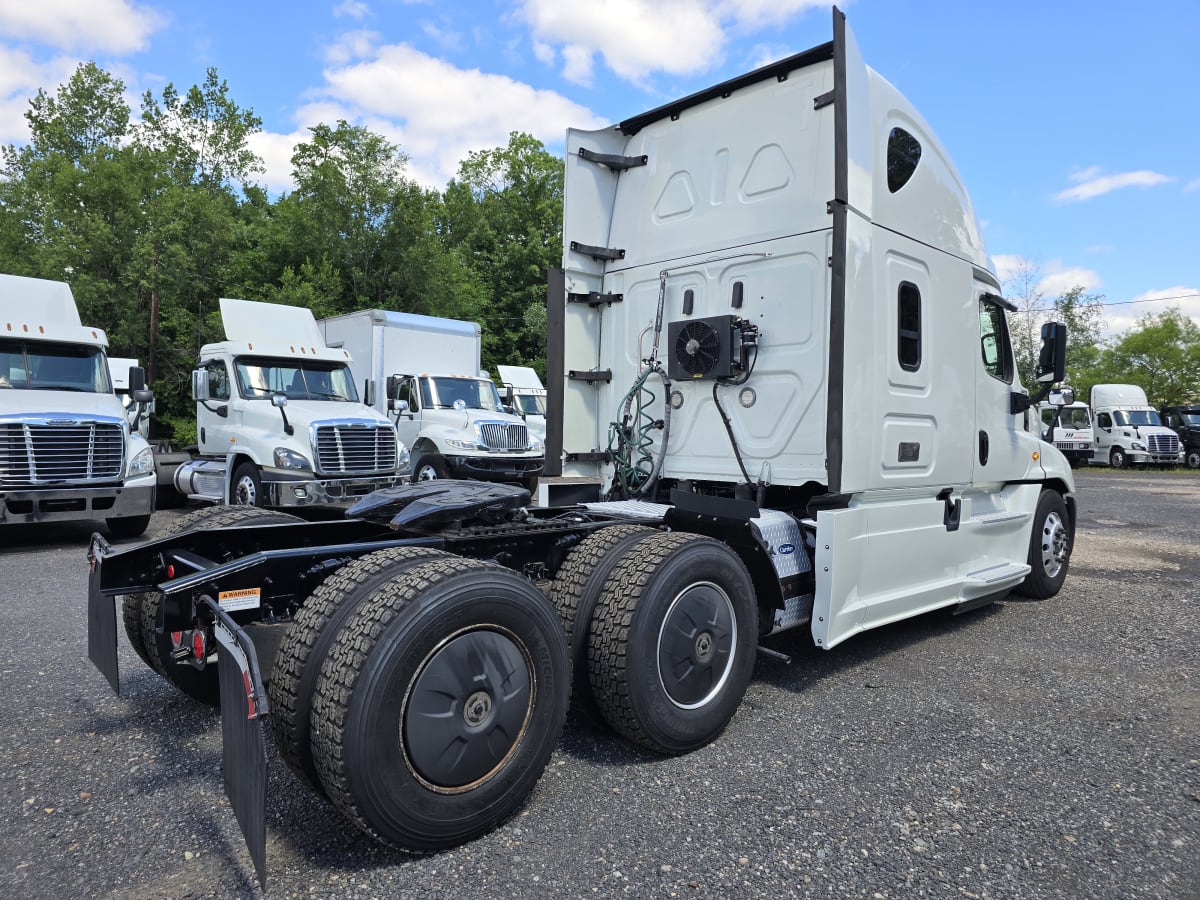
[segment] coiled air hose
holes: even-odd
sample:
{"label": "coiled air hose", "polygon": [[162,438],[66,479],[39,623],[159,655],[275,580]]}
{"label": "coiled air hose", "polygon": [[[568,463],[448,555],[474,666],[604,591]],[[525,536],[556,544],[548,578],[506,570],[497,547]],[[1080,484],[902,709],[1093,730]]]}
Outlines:
{"label": "coiled air hose", "polygon": [[[650,496],[660,476],[669,440],[671,409],[669,401],[670,381],[657,362],[651,359],[651,363],[637,380],[622,401],[619,421],[610,423],[608,449],[614,468],[613,481],[606,495],[609,499],[625,499]],[[651,375],[657,375],[663,384],[664,411],[662,420],[655,419],[649,410],[658,398],[646,385]],[[657,456],[652,452],[655,430],[662,430]]]}

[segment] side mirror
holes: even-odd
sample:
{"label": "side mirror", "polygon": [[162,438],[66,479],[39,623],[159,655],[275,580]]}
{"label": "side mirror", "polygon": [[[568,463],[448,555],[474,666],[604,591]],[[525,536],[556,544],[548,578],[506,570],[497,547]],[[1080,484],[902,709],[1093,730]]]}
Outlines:
{"label": "side mirror", "polygon": [[277,408],[282,408],[286,406],[288,402],[287,394],[279,393],[272,394],[271,401],[272,405]]}
{"label": "side mirror", "polygon": [[147,405],[151,404],[154,400],[154,393],[148,389],[142,388],[132,390],[131,395],[133,400],[138,404]]}
{"label": "side mirror", "polygon": [[1042,343],[1035,375],[1037,382],[1044,384],[1053,384],[1064,380],[1066,372],[1066,355],[1067,329],[1064,323],[1050,322],[1043,325],[1041,331]]}
{"label": "side mirror", "polygon": [[375,382],[370,379],[365,379],[363,387],[363,403],[368,406],[374,406],[375,400]]}
{"label": "side mirror", "polygon": [[407,413],[410,408],[408,400],[400,400],[396,406],[401,413]]}
{"label": "side mirror", "polygon": [[505,405],[510,407],[513,405],[515,396],[514,388],[510,385],[505,387],[505,391],[503,397]]}
{"label": "side mirror", "polygon": [[398,394],[400,379],[398,375],[389,375],[386,380],[386,397],[390,400],[395,400]]}
{"label": "side mirror", "polygon": [[1049,404],[1053,406],[1060,407],[1069,405],[1074,402],[1074,393],[1072,388],[1063,388],[1054,390],[1049,393],[1048,400]]}
{"label": "side mirror", "polygon": [[145,388],[146,384],[145,379],[145,372],[143,368],[139,366],[133,366],[129,367],[128,382],[130,392],[134,393]]}
{"label": "side mirror", "polygon": [[199,402],[205,401],[209,399],[209,371],[203,367],[192,371],[192,400]]}

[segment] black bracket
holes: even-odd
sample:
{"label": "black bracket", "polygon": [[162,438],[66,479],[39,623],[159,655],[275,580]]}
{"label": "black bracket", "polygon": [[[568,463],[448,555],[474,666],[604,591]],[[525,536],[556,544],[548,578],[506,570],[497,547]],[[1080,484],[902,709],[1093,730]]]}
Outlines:
{"label": "black bracket", "polygon": [[578,151],[578,155],[583,160],[606,166],[613,171],[619,171],[646,165],[649,157],[645,155],[628,157],[619,155],[598,153],[581,146]]}
{"label": "black bracket", "polygon": [[944,519],[944,526],[948,532],[953,532],[958,530],[960,523],[962,500],[952,500],[952,488],[943,488],[935,498],[945,504]]}
{"label": "black bracket", "polygon": [[596,462],[607,463],[611,462],[611,454],[606,449],[605,451],[573,452],[566,452],[565,458],[567,462]]}
{"label": "black bracket", "polygon": [[814,97],[814,110],[819,110],[833,103],[835,99],[835,91],[832,90]]}
{"label": "black bracket", "polygon": [[612,382],[612,373],[611,369],[603,369],[605,370],[589,371],[569,370],[567,374],[568,379],[590,383],[602,382],[607,384]]}
{"label": "black bracket", "polygon": [[623,299],[623,294],[617,293],[601,293],[593,291],[586,293],[578,293],[568,292],[567,297],[568,303],[586,303],[590,308],[595,308],[603,304],[610,306],[615,302],[621,302]]}
{"label": "black bracket", "polygon": [[593,259],[601,261],[613,261],[623,259],[626,251],[622,248],[608,248],[592,245],[582,244],[575,241],[571,241],[569,246],[571,251],[578,252],[592,257]]}

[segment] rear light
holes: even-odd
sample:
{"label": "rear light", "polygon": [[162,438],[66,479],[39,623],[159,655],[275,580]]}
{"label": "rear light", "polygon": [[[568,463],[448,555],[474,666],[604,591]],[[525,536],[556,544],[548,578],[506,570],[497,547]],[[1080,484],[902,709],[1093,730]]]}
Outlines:
{"label": "rear light", "polygon": [[193,654],[196,660],[205,660],[207,655],[205,635],[203,631],[198,630],[193,632],[192,637],[192,646]]}
{"label": "rear light", "polygon": [[168,580],[175,579],[175,568],[173,564],[168,564],[166,569]]}
{"label": "rear light", "polygon": [[178,649],[182,643],[182,631],[173,631],[171,634],[171,638],[175,649]]}

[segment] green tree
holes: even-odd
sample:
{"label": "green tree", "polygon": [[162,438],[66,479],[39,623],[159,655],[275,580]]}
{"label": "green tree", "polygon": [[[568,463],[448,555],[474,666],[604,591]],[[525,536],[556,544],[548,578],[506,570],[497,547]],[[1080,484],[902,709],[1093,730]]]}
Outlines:
{"label": "green tree", "polygon": [[1137,384],[1145,390],[1150,403],[1155,406],[1183,404],[1200,400],[1200,327],[1176,307],[1161,313],[1144,316],[1135,327],[1121,334],[1103,354],[1098,370],[1108,382]]}
{"label": "green tree", "polygon": [[512,132],[506,147],[471,153],[446,189],[443,233],[449,245],[460,251],[482,280],[490,296],[483,318],[485,367],[491,369],[497,364],[531,364],[544,370],[545,350],[544,310],[547,269],[561,264],[561,230],[564,162],[545,150],[543,144],[528,134]]}

